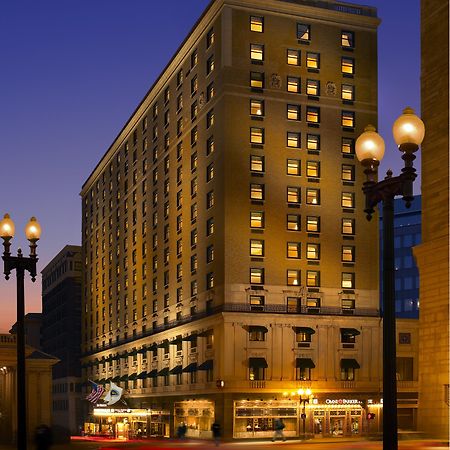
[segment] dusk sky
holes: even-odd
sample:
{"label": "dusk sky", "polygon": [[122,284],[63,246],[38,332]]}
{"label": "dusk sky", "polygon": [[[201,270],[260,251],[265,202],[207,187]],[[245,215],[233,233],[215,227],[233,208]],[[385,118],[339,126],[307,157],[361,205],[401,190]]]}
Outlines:
{"label": "dusk sky", "polygon": [[[0,127],[2,168],[0,178],[1,199],[0,214],[9,212],[16,225],[16,237],[12,242],[13,253],[20,247],[29,254],[23,228],[30,216],[35,215],[42,225],[43,234],[38,246],[39,271],[67,244],[81,244],[81,201],[79,195],[82,185],[209,2],[209,0],[172,0],[164,2],[145,0],[41,0],[22,0],[14,2],[2,1],[0,8]],[[420,114],[420,0],[371,0],[369,4],[378,8],[378,14],[382,21],[379,31],[379,130],[386,141],[386,157],[381,166],[382,174],[391,166],[397,175],[402,160],[391,138],[391,125],[405,106],[411,106]],[[7,332],[15,321],[16,295],[15,273],[8,282],[0,280],[0,332]],[[26,291],[26,312],[41,312],[41,279],[32,284],[27,276]],[[420,179],[416,184],[416,190],[420,191]]]}

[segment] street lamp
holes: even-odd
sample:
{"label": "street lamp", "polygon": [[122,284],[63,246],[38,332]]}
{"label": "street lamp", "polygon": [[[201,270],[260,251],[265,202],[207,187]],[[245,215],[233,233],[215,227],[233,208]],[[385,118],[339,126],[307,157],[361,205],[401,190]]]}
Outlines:
{"label": "street lamp", "polygon": [[377,182],[378,166],[384,154],[385,145],[382,137],[376,132],[374,127],[369,125],[356,141],[356,153],[358,160],[362,163],[367,179],[362,187],[365,195],[365,211],[369,221],[374,213],[374,206],[381,202],[383,210],[383,296],[382,300],[383,304],[383,450],[398,450],[397,419],[396,360],[395,289],[394,252],[394,197],[402,195],[406,207],[410,207],[413,198],[413,183],[416,177],[416,170],[413,166],[416,152],[424,137],[425,128],[421,119],[415,115],[411,108],[406,108],[401,116],[393,124],[393,134],[404,161],[404,166],[400,175],[393,177],[392,171],[388,169],[386,178]]}
{"label": "street lamp", "polygon": [[25,332],[24,319],[25,313],[24,290],[24,279],[25,271],[29,272],[33,283],[36,278],[36,264],[38,260],[36,252],[37,243],[41,234],[41,228],[35,217],[32,217],[26,226],[25,231],[26,236],[29,242],[30,252],[29,257],[24,257],[21,249],[18,249],[17,256],[11,256],[10,249],[11,241],[14,236],[15,228],[14,223],[6,213],[0,223],[0,236],[3,240],[4,251],[2,258],[4,262],[4,273],[6,280],[8,280],[12,270],[16,270],[17,290],[17,402],[17,448],[21,450],[26,450],[27,446],[26,384],[25,347]]}
{"label": "street lamp", "polygon": [[303,405],[301,417],[303,422],[303,437],[305,440],[306,436],[306,404],[310,404],[309,403],[313,396],[311,389],[307,388],[309,389],[303,390],[305,389],[300,389],[296,392],[299,396],[299,400],[302,405]]}

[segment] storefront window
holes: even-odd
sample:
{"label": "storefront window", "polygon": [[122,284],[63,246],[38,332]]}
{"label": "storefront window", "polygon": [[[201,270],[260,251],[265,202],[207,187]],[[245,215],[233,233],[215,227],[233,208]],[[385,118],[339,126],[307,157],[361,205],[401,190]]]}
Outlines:
{"label": "storefront window", "polygon": [[182,424],[186,425],[187,429],[186,436],[193,438],[209,438],[211,435],[211,426],[214,421],[215,408],[213,402],[204,400],[192,400],[194,401],[176,402],[175,405],[175,420],[174,424],[176,429]]}

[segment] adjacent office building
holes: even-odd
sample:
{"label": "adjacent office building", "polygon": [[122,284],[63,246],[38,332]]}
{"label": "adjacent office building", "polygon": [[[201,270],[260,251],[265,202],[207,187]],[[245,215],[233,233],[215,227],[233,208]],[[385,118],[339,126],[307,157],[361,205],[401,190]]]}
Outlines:
{"label": "adjacent office building", "polygon": [[[360,435],[379,428],[381,412],[381,330],[379,314],[377,220],[366,222],[361,186],[365,178],[354,157],[354,141],[368,123],[377,123],[377,9],[332,1],[321,2],[274,0],[215,0],[208,7],[82,187],[82,249],[84,265],[82,323],[83,378],[123,386],[125,406],[94,408],[86,419],[85,431],[129,436],[141,429],[144,434],[170,436],[181,422],[187,424],[188,436],[208,437],[213,420],[220,421],[225,436],[239,438],[272,436],[274,419],[284,419],[286,436],[298,436],[304,424],[307,433],[319,436]],[[306,408],[300,403],[298,389],[313,390]],[[375,412],[376,419],[369,424],[368,411]]]}
{"label": "adjacent office building", "polygon": [[82,422],[81,379],[80,359],[81,331],[81,291],[82,263],[80,246],[66,245],[47,265],[42,271],[42,350],[58,358],[59,362],[53,366],[52,381],[52,409],[53,425],[58,425],[68,430],[73,434],[79,433]]}

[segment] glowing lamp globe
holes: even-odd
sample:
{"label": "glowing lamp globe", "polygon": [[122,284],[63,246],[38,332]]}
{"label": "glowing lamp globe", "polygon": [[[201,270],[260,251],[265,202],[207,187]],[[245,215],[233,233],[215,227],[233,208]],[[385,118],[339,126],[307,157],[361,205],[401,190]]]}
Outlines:
{"label": "glowing lamp globe", "polygon": [[40,239],[41,233],[41,227],[39,223],[37,221],[35,217],[31,217],[30,221],[27,224],[25,228],[25,232],[26,236],[29,241],[36,241]]}
{"label": "glowing lamp globe", "polygon": [[372,125],[368,125],[365,129],[365,131],[360,135],[356,141],[355,147],[356,155],[359,161],[370,160],[374,160],[381,161],[384,155],[385,149],[385,144],[383,138],[377,133],[375,129]]}
{"label": "glowing lamp globe", "polygon": [[9,214],[5,214],[3,218],[0,222],[0,237],[5,238],[13,238],[14,236],[15,231],[15,227],[14,223],[10,218]]}
{"label": "glowing lamp globe", "polygon": [[425,127],[423,121],[415,114],[413,109],[409,107],[404,109],[403,113],[394,123],[392,128],[394,140],[402,151],[405,149],[401,146],[418,147],[422,143],[425,133]]}

